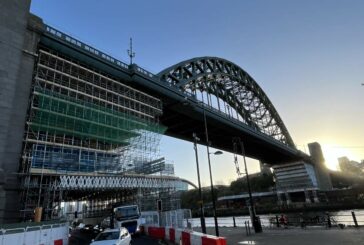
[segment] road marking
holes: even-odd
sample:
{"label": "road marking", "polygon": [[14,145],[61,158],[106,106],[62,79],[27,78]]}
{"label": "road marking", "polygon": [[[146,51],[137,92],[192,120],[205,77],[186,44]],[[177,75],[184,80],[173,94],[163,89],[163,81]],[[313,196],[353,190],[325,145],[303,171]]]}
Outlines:
{"label": "road marking", "polygon": [[253,245],[258,244],[254,241],[240,241],[242,242],[238,242],[238,244],[246,244]]}

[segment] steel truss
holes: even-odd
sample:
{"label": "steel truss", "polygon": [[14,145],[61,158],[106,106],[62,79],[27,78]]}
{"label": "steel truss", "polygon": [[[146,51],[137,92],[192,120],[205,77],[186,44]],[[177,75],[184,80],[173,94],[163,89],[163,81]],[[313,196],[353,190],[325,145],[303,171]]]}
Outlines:
{"label": "steel truss", "polygon": [[181,62],[162,71],[158,74],[161,82],[165,82],[172,86],[176,86],[181,91],[188,95],[192,95],[206,104],[217,109],[230,117],[234,118],[256,130],[258,130],[289,146],[294,147],[294,143],[288,131],[278,113],[269,99],[264,92],[252,77],[240,67],[233,63],[224,59],[213,57],[199,57]]}
{"label": "steel truss", "polygon": [[60,175],[56,173],[37,173],[33,172],[32,175],[24,176],[23,181],[23,188],[28,190],[25,197],[28,205],[23,211],[25,220],[30,219],[33,212],[32,206],[40,205],[43,207],[45,220],[59,218],[61,203],[79,201],[87,202],[89,206],[87,213],[84,213],[84,217],[89,216],[105,216],[110,210],[112,204],[120,203],[129,204],[138,203],[143,210],[154,210],[156,204],[155,200],[159,199],[163,199],[164,210],[176,209],[180,208],[180,190],[186,190],[188,185],[195,186],[188,181],[177,177],[165,176],[129,175],[123,175],[119,176],[111,175],[96,176],[84,175]]}
{"label": "steel truss", "polygon": [[146,176],[122,176],[118,177],[112,176],[78,176],[64,175],[59,177],[59,182],[53,185],[54,188],[65,190],[74,190],[72,189],[80,190],[89,189],[93,190],[102,189],[116,189],[120,188],[129,189],[137,188],[150,189],[170,188],[175,189],[182,189],[182,187],[188,183],[178,178],[169,178]]}

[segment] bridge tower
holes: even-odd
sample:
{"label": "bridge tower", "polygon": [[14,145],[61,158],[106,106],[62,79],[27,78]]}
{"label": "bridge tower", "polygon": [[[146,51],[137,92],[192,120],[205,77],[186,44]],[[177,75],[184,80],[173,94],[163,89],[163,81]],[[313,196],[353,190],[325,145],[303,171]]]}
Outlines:
{"label": "bridge tower", "polygon": [[322,151],[320,144],[318,142],[308,143],[309,152],[314,163],[315,168],[318,181],[319,187],[322,190],[330,190],[332,189],[332,185],[331,178],[330,178],[328,170],[325,164],[325,160]]}
{"label": "bridge tower", "polygon": [[30,0],[15,1],[9,0],[3,0],[1,4],[0,39],[0,51],[1,55],[0,64],[0,138],[0,223],[8,223],[17,221],[19,217],[20,202],[19,201],[19,177],[17,173],[19,168],[19,158],[22,153],[22,145],[25,121],[28,104],[33,73],[33,69],[36,58],[36,48],[39,38],[39,27],[37,24],[37,17],[29,14],[30,4]]}

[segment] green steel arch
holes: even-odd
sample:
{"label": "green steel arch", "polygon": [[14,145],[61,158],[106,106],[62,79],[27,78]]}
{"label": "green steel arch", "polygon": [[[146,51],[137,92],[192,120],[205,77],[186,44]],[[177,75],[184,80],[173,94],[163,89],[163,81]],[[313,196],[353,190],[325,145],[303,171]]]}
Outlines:
{"label": "green steel arch", "polygon": [[254,129],[259,131],[289,146],[295,148],[294,143],[287,129],[277,111],[265,93],[253,78],[245,71],[237,65],[227,60],[216,57],[199,57],[183,61],[164,70],[158,74],[161,82],[166,82],[171,86],[176,87],[182,92],[191,95],[197,96],[198,93],[205,92],[206,100],[212,107],[212,96],[217,102],[216,109],[225,113],[224,108],[221,108],[220,101],[222,100],[229,109],[236,114],[237,119]]}

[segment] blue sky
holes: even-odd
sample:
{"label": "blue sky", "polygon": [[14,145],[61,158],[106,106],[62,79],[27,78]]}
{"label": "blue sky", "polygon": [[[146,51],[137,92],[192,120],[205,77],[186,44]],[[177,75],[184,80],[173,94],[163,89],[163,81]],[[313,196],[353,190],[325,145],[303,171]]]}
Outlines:
{"label": "blue sky", "polygon": [[[133,37],[136,54],[135,63],[152,72],[157,73],[167,67],[186,59],[199,56],[217,56],[233,61],[249,73],[263,89],[271,100],[285,123],[295,143],[300,149],[305,150],[303,145],[317,140],[323,147],[329,168],[335,169],[337,157],[345,155],[357,161],[364,159],[364,106],[363,68],[364,64],[364,1],[308,0],[304,1],[292,0],[278,0],[272,1],[250,0],[217,1],[213,0],[191,1],[177,1],[157,0],[151,1],[87,0],[69,0],[57,1],[32,0],[31,11],[40,17],[47,23],[117,58],[126,61],[129,38]],[[164,137],[161,143],[161,152],[176,164],[176,172],[180,176],[196,182],[195,162],[191,143],[176,140]],[[236,177],[231,154],[212,157],[214,177],[216,183],[228,183]],[[206,162],[206,149],[200,146],[199,151],[201,160],[202,182],[208,185],[208,174]],[[257,171],[256,161],[249,160],[250,171]]]}

